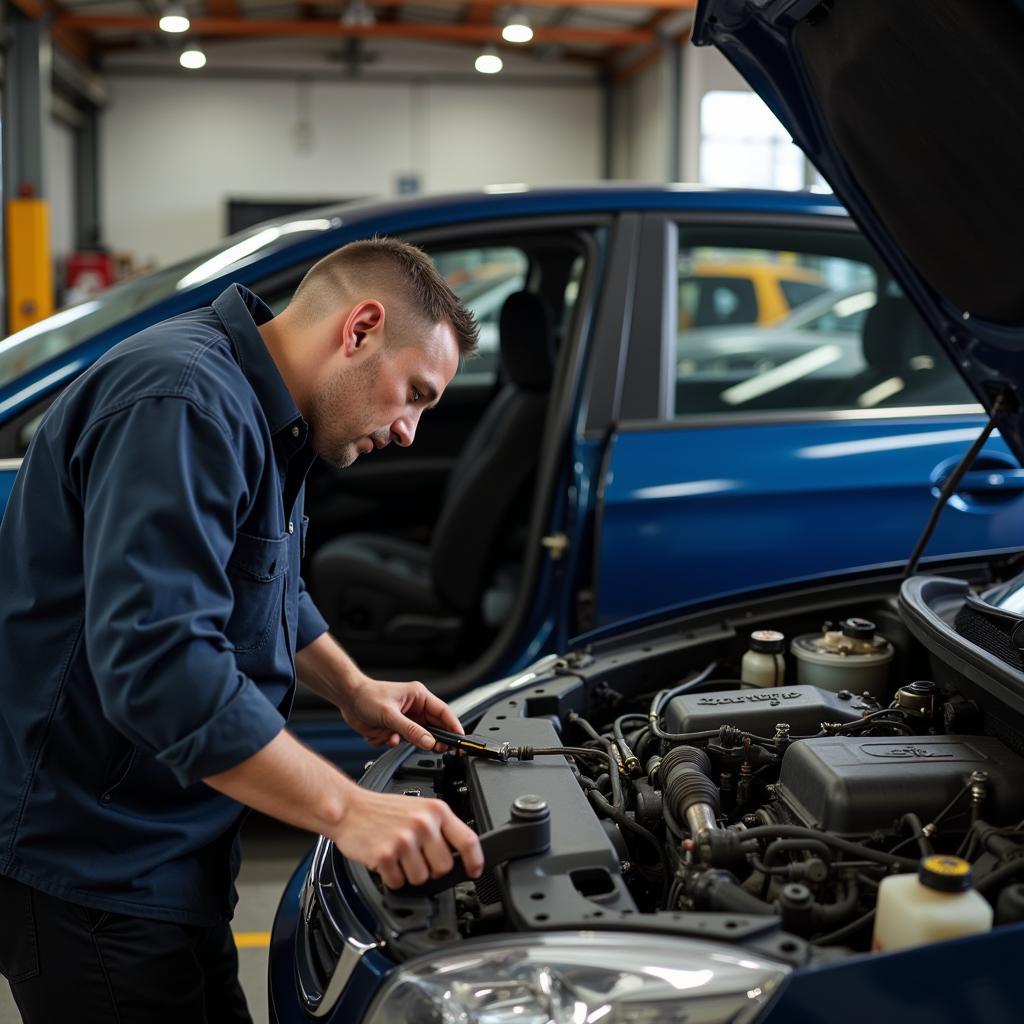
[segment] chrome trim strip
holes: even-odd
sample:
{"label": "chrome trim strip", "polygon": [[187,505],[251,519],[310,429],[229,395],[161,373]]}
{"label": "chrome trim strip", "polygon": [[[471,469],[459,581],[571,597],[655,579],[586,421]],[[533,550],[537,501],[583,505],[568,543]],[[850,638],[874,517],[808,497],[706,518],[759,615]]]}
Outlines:
{"label": "chrome trim strip", "polygon": [[[344,915],[344,920],[339,920],[332,914],[324,889],[337,891],[337,881],[333,876],[331,857],[333,842],[321,836],[317,844],[306,883],[300,892],[300,928],[307,928],[314,909],[319,909],[325,923],[330,926],[343,941],[341,954],[321,997],[314,1003],[307,993],[301,993],[308,1012],[315,1018],[326,1017],[334,1008],[362,957],[369,951],[380,947],[381,943],[371,937],[349,912]],[[324,873],[330,874],[331,878],[325,878]]]}
{"label": "chrome trim strip", "polygon": [[905,407],[891,409],[763,412],[754,414],[736,414],[728,413],[687,416],[666,420],[643,420],[623,421],[617,426],[620,433],[686,429],[704,429],[714,427],[742,427],[763,424],[783,425],[793,423],[838,422],[857,422],[908,419],[926,419],[930,421],[968,416],[986,417],[985,409],[979,404],[966,404]]}
{"label": "chrome trim strip", "polygon": [[345,943],[338,964],[333,973],[319,1005],[311,1011],[314,1018],[325,1017],[332,1012],[360,960],[365,953],[372,949],[378,948],[379,943],[363,944],[346,934]]}
{"label": "chrome trim strip", "polygon": [[17,472],[21,467],[23,460],[22,458],[0,458],[0,472]]}

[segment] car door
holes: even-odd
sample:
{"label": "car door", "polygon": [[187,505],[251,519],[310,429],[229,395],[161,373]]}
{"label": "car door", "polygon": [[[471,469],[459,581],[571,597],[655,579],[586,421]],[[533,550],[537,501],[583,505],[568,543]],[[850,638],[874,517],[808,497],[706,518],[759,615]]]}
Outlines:
{"label": "car door", "polygon": [[[604,455],[596,517],[592,585],[593,621],[602,624],[658,607],[757,586],[907,559],[928,519],[940,487],[986,422],[977,401],[858,231],[833,220],[648,216],[643,225],[639,252],[661,263],[638,274],[624,383]],[[998,434],[990,439],[944,511],[926,553],[934,555],[1019,547],[1024,497],[1021,470]],[[730,316],[738,302],[730,290],[708,300],[722,311],[726,325],[689,328],[686,284],[696,264],[706,268],[719,260],[732,268],[749,263],[751,281],[764,279],[763,267],[796,267],[819,286],[808,315],[797,300],[785,318],[760,324],[753,302],[740,323]]]}

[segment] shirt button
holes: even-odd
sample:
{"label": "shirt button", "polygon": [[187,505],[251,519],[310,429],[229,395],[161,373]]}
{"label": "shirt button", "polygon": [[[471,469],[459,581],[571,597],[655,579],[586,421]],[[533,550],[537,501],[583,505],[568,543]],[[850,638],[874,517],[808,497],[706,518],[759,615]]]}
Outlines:
{"label": "shirt button", "polygon": [[287,526],[288,534],[294,534],[294,523],[291,521],[289,521]]}
{"label": "shirt button", "polygon": [[297,438],[300,434],[300,430],[298,426],[293,426],[291,430],[292,436]]}

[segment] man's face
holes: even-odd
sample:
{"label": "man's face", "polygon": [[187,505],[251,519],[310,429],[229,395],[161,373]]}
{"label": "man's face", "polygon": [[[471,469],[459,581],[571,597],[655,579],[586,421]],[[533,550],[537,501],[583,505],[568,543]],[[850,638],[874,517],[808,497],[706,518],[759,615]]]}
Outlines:
{"label": "man's face", "polygon": [[458,368],[459,350],[454,331],[448,323],[441,323],[422,333],[418,339],[407,344],[388,347],[382,344],[350,363],[343,361],[333,365],[314,394],[309,416],[312,444],[319,455],[340,469],[351,465],[358,457],[393,442],[406,447],[412,444],[422,412],[436,403]]}

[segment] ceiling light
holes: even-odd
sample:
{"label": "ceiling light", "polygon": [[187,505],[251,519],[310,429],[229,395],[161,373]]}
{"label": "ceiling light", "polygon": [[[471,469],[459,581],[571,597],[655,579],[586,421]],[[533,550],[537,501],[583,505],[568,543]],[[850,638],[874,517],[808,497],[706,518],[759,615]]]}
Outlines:
{"label": "ceiling light", "polygon": [[190,21],[185,12],[184,7],[179,4],[173,4],[168,6],[159,21],[159,27],[162,31],[174,34],[185,33],[190,27]]}
{"label": "ceiling light", "polygon": [[495,74],[501,71],[503,67],[503,62],[500,56],[495,52],[493,48],[488,48],[481,53],[476,59],[475,64],[475,69],[482,74]]}
{"label": "ceiling light", "polygon": [[201,69],[208,62],[205,53],[197,46],[184,49],[180,55],[179,60],[180,65],[184,68],[192,70]]}
{"label": "ceiling light", "polygon": [[502,31],[502,37],[507,42],[517,44],[524,44],[531,41],[534,34],[527,17],[522,11],[514,11],[509,17]]}

